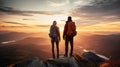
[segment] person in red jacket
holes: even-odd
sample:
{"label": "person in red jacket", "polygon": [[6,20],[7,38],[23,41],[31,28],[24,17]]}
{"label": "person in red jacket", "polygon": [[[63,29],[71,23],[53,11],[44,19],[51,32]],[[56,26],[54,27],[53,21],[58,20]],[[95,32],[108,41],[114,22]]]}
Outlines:
{"label": "person in red jacket", "polygon": [[76,31],[76,27],[75,22],[72,21],[72,17],[69,16],[67,21],[66,22],[65,27],[64,25],[63,38],[65,41],[65,55],[63,56],[68,57],[68,45],[70,41],[71,50],[70,51],[70,55],[71,57],[73,53],[73,49],[74,45],[73,39],[77,32]]}

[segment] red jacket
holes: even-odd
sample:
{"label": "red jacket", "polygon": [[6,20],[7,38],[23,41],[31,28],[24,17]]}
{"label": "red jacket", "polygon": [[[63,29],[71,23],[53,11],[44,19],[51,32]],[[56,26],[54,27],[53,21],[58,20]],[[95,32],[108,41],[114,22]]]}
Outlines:
{"label": "red jacket", "polygon": [[72,32],[76,31],[76,29],[75,22],[69,21],[71,22],[66,22],[65,27],[64,25],[63,37],[66,35],[70,35]]}

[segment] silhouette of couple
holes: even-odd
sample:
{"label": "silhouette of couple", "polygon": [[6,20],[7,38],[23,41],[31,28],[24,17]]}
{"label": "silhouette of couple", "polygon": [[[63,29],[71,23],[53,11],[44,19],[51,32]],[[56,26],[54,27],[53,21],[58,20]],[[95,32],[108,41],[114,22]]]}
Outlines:
{"label": "silhouette of couple", "polygon": [[[67,21],[66,22],[65,27],[64,25],[63,38],[65,41],[65,52],[64,56],[67,57],[68,57],[68,45],[70,41],[71,50],[70,51],[70,58],[72,56],[73,52],[74,43],[73,40],[74,36],[77,34],[76,29],[75,22],[72,21],[72,17],[69,16]],[[59,43],[61,39],[60,36],[60,31],[58,25],[57,27],[57,22],[55,21],[53,21],[53,25],[51,25],[50,30],[49,37],[50,35],[52,46],[52,54],[53,58],[55,58],[54,45],[54,43],[56,43],[57,57],[58,59],[59,57]]]}

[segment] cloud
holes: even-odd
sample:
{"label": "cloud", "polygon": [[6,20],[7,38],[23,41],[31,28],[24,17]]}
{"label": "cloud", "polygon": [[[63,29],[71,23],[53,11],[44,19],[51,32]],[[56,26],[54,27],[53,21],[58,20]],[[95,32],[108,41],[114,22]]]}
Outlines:
{"label": "cloud", "polygon": [[51,5],[50,6],[56,7],[63,6],[69,3],[69,0],[52,0],[47,2]]}
{"label": "cloud", "polygon": [[90,5],[85,5],[81,7],[81,5],[77,6],[77,8],[71,11],[71,15],[77,17],[79,17],[78,21],[80,21],[84,20],[85,22],[85,20],[90,21],[85,23],[89,25],[90,24],[102,23],[101,22],[103,23],[108,22],[120,21],[120,6],[119,8],[120,4],[120,0],[94,0],[90,2],[92,4]]}
{"label": "cloud", "polygon": [[0,14],[6,15],[6,14],[10,15],[9,14],[13,15],[17,15],[28,16],[33,16],[31,15],[27,12],[25,11],[15,10],[14,8],[10,7],[0,7]]}
{"label": "cloud", "polygon": [[4,0],[0,0],[0,6],[3,6],[4,4]]}
{"label": "cloud", "polygon": [[106,15],[104,16],[109,15],[118,15],[119,13],[117,12],[120,12],[120,6],[119,8],[120,4],[119,5],[120,1],[120,0],[103,0],[99,1],[95,0],[95,3],[94,1],[92,6],[87,6],[81,7],[83,8],[78,8],[78,11],[80,9],[81,12],[85,12],[90,14],[97,15],[101,16],[102,13],[103,16]]}
{"label": "cloud", "polygon": [[26,19],[21,19],[24,20],[33,20],[35,19],[30,19],[24,18]]}
{"label": "cloud", "polygon": [[[2,21],[0,27],[3,28],[17,28],[28,27],[26,28],[30,27],[32,27],[26,24],[17,22],[7,21]],[[10,24],[10,25],[9,26],[9,24]],[[14,24],[15,24],[15,25],[14,26]]]}
{"label": "cloud", "polygon": [[63,14],[65,12],[61,11],[26,11],[29,13],[35,14],[39,14],[50,15]]}
{"label": "cloud", "polygon": [[50,27],[50,25],[34,25],[37,27]]}
{"label": "cloud", "polygon": [[50,27],[50,25],[34,25],[30,26],[26,24],[22,23],[14,22],[2,21],[2,23],[15,24],[16,24],[16,26],[12,25],[10,26],[4,25],[6,24],[0,25],[2,27]]}
{"label": "cloud", "polygon": [[30,26],[10,26],[2,25],[1,27],[0,25],[1,29],[4,28],[25,28],[23,27],[27,28],[25,27],[29,28],[28,27],[30,28]]}
{"label": "cloud", "polygon": [[16,22],[10,22],[4,21],[1,23],[7,23],[12,24],[23,25],[23,26],[27,24],[25,24]]}
{"label": "cloud", "polygon": [[27,11],[15,10],[14,8],[10,7],[0,7],[0,15],[10,14],[11,15],[16,15],[29,16],[33,16],[33,14],[40,14],[49,15],[62,14],[65,12],[63,11]]}
{"label": "cloud", "polygon": [[82,7],[82,6],[91,5],[91,2],[94,0],[74,0],[72,1],[74,5],[78,6],[78,5]]}

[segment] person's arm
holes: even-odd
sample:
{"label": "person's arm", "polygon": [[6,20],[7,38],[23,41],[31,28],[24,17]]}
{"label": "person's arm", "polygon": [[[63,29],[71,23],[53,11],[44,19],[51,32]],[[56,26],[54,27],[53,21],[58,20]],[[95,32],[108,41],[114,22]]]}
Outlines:
{"label": "person's arm", "polygon": [[49,32],[49,36],[51,39],[52,30],[52,26],[50,26]]}
{"label": "person's arm", "polygon": [[51,25],[49,31],[51,34]]}

